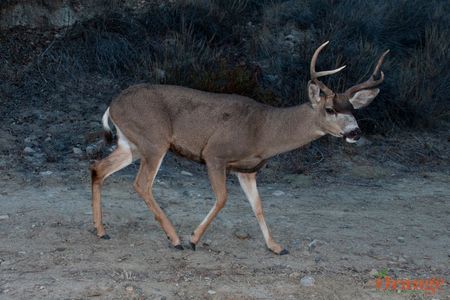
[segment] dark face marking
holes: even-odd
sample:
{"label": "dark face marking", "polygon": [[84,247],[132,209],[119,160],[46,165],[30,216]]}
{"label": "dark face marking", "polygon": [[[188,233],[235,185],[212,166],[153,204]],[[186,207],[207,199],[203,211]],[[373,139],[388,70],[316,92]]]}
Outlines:
{"label": "dark face marking", "polygon": [[352,109],[353,111],[353,107],[351,104],[348,100],[346,96],[341,94],[336,94],[336,95],[333,99],[333,108],[337,111],[335,112],[344,113],[351,113]]}

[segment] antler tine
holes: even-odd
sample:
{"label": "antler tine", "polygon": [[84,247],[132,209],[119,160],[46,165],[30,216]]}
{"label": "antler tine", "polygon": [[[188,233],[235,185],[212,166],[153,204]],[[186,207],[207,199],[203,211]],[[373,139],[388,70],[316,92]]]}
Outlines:
{"label": "antler tine", "polygon": [[323,48],[330,42],[328,41],[327,41],[317,48],[312,57],[310,67],[310,72],[311,80],[315,82],[319,87],[326,95],[330,95],[334,92],[323,83],[317,78],[337,73],[346,67],[345,65],[337,69],[324,71],[316,72],[315,67],[317,60],[318,56]]}
{"label": "antler tine", "polygon": [[[382,54],[377,63],[372,74],[367,81],[364,82],[353,86],[346,90],[345,94],[349,97],[353,94],[363,89],[366,89],[374,87],[380,84],[384,81],[384,74],[380,69],[382,64],[383,64],[385,56],[391,51],[389,49]],[[379,74],[377,73],[380,73],[380,78],[376,80],[375,81],[375,77]]]}

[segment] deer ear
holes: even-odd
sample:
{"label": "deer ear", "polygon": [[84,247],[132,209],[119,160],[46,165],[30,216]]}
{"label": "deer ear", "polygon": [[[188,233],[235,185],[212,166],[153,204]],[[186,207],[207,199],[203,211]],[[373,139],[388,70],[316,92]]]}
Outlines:
{"label": "deer ear", "polygon": [[315,107],[319,104],[321,100],[320,95],[320,90],[319,86],[314,83],[310,82],[308,84],[308,92],[309,100],[310,100],[313,107]]}
{"label": "deer ear", "polygon": [[380,90],[378,88],[374,89],[368,89],[359,91],[354,94],[349,100],[349,101],[352,105],[354,109],[359,109],[365,107],[370,104],[373,100],[378,94]]}

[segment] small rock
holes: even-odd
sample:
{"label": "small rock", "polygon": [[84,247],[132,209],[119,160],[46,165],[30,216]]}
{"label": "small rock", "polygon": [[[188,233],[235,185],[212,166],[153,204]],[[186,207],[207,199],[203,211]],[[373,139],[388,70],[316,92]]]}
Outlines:
{"label": "small rock", "polygon": [[45,286],[40,286],[39,289],[41,290],[45,289]]}
{"label": "small rock", "polygon": [[193,176],[193,174],[189,172],[185,171],[181,171],[181,174],[187,176]]}
{"label": "small rock", "polygon": [[28,146],[24,148],[23,152],[27,154],[30,154],[35,153],[35,149],[34,151],[31,147]]}
{"label": "small rock", "polygon": [[408,261],[407,260],[405,257],[401,256],[400,257],[399,255],[398,260],[400,263],[404,263]]}
{"label": "small rock", "polygon": [[36,138],[36,136],[29,136],[28,138],[27,136],[24,140],[25,143],[29,144],[33,143]]}
{"label": "small rock", "polygon": [[0,215],[0,220],[8,220],[10,218],[9,215]]}
{"label": "small rock", "polygon": [[311,252],[316,248],[317,244],[317,240],[315,239],[309,243],[308,246],[308,250]]}
{"label": "small rock", "polygon": [[97,153],[97,147],[94,145],[88,145],[85,150],[87,155],[90,157],[95,156]]}
{"label": "small rock", "polygon": [[315,282],[315,279],[313,277],[309,276],[307,276],[303,277],[300,281],[300,284],[305,287],[309,287],[314,286]]}
{"label": "small rock", "polygon": [[182,192],[183,196],[188,197],[193,197],[194,195],[195,194],[191,191],[186,190]]}
{"label": "small rock", "polygon": [[212,290],[208,290],[208,294],[212,295],[216,294],[216,291]]}
{"label": "small rock", "polygon": [[376,269],[372,269],[369,273],[370,276],[374,278],[378,276],[378,271]]}
{"label": "small rock", "polygon": [[41,176],[48,176],[54,173],[51,171],[43,171],[39,173]]}
{"label": "small rock", "polygon": [[294,272],[288,275],[290,276],[288,277],[292,278],[296,278],[300,276],[300,273],[298,272]]}
{"label": "small rock", "polygon": [[279,197],[277,196],[281,196],[285,195],[285,192],[284,192],[280,190],[277,190],[273,192],[272,195],[276,196]]}
{"label": "small rock", "polygon": [[398,237],[397,238],[398,242],[403,243],[405,242],[405,238],[401,236],[400,236]]}
{"label": "small rock", "polygon": [[73,153],[77,155],[82,155],[83,153],[82,149],[81,149],[77,147],[73,147]]}
{"label": "small rock", "polygon": [[134,290],[133,286],[128,286],[125,288],[127,292],[133,292]]}
{"label": "small rock", "polygon": [[234,234],[238,239],[245,240],[250,238],[250,234],[247,232],[240,230],[236,230],[234,233]]}

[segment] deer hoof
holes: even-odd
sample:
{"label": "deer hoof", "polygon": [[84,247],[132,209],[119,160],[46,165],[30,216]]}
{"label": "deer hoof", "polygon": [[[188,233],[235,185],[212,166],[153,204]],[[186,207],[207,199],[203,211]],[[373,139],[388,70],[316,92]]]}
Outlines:
{"label": "deer hoof", "polygon": [[279,255],[282,256],[280,255],[285,255],[289,254],[289,251],[287,249],[283,249],[282,251],[277,254]]}
{"label": "deer hoof", "polygon": [[184,250],[183,246],[180,244],[176,245],[173,247],[178,250]]}
{"label": "deer hoof", "polygon": [[109,235],[107,234],[105,234],[99,237],[100,239],[109,240],[111,239]]}
{"label": "deer hoof", "polygon": [[190,241],[190,246],[193,251],[197,250],[196,249],[196,244],[195,244],[191,242]]}

